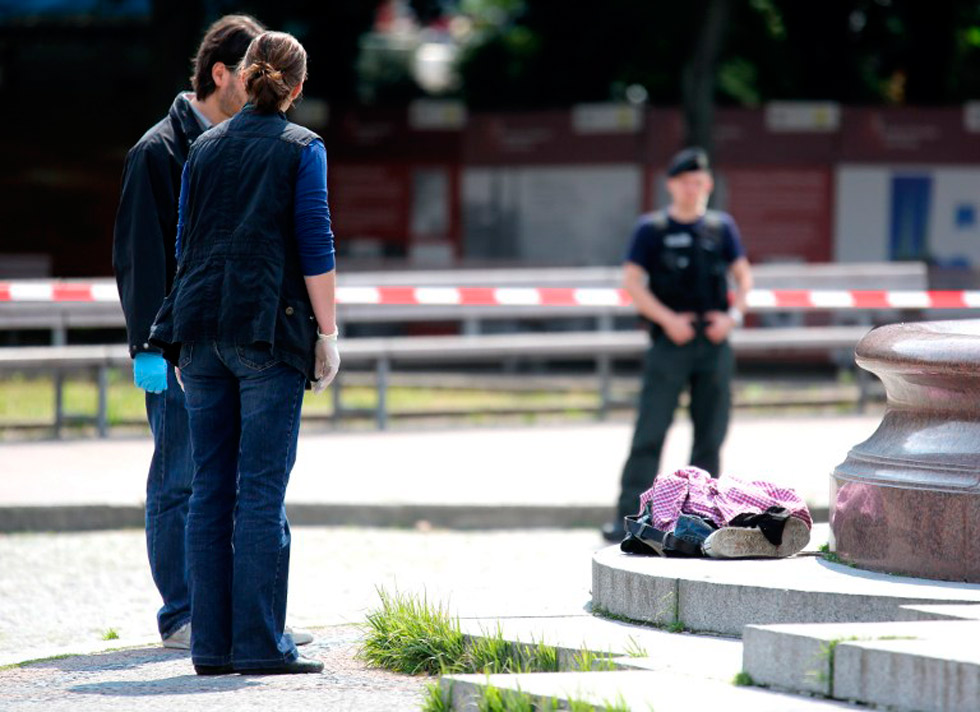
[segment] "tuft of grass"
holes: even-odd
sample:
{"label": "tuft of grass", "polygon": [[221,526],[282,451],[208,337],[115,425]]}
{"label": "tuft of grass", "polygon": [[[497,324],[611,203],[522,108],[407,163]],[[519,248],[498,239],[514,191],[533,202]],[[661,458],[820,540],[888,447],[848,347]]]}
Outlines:
{"label": "tuft of grass", "polygon": [[378,589],[381,607],[367,615],[365,640],[358,655],[370,664],[397,672],[433,675],[447,671],[456,672],[465,650],[464,639],[458,620],[450,617],[447,610],[439,606],[431,606],[425,597],[419,598],[398,593],[390,594],[383,589]]}
{"label": "tuft of grass", "polygon": [[823,543],[819,548],[819,552],[825,554],[829,554],[830,552],[830,548],[829,543]]}
{"label": "tuft of grass", "polygon": [[821,644],[817,655],[818,659],[824,663],[818,671],[807,671],[806,675],[814,678],[821,684],[827,684],[829,687],[829,697],[833,697],[833,689],[835,658],[835,651],[838,643],[861,640],[860,636],[848,636],[829,640]]}
{"label": "tuft of grass", "polygon": [[611,655],[600,655],[590,650],[583,648],[573,656],[573,669],[583,672],[596,671],[611,671],[616,669]]}
{"label": "tuft of grass", "polygon": [[528,657],[526,667],[528,671],[541,672],[558,672],[560,668],[557,648],[541,641],[537,643],[526,652]]}
{"label": "tuft of grass", "polygon": [[504,691],[488,683],[481,690],[480,697],[476,700],[479,712],[536,712],[536,705],[532,696],[520,690],[514,691]]}
{"label": "tuft of grass", "polygon": [[[481,631],[482,635],[468,638],[462,634],[458,619],[451,618],[444,607],[432,605],[425,598],[377,589],[382,606],[368,614],[365,625],[365,637],[357,656],[373,666],[409,674],[452,674],[538,672],[556,672],[561,669],[557,648],[540,641],[528,645],[506,641],[500,626],[493,632]],[[580,670],[615,670],[611,652],[602,656],[585,649],[573,656],[573,668]],[[644,650],[637,648],[636,655],[645,654]]]}
{"label": "tuft of grass", "polygon": [[102,640],[106,641],[119,639],[118,631],[114,628],[109,628],[102,634]]}
{"label": "tuft of grass", "polygon": [[635,623],[656,627],[658,627],[653,624],[635,620],[623,615],[615,613],[600,605],[592,604],[591,607],[591,613],[597,617],[609,620],[622,622]]}
{"label": "tuft of grass", "polygon": [[452,699],[451,690],[447,691],[443,689],[438,681],[426,684],[425,691],[425,698],[420,712],[452,712]]}
{"label": "tuft of grass", "polygon": [[628,657],[635,658],[639,658],[650,657],[647,649],[643,646],[630,635],[625,651]]}
{"label": "tuft of grass", "polygon": [[519,656],[508,641],[504,640],[502,630],[499,625],[491,635],[484,631],[482,636],[472,638],[467,641],[465,653],[461,665],[467,672],[482,673],[506,673],[518,671],[521,667]]}
{"label": "tuft of grass", "polygon": [[584,700],[573,698],[569,698],[567,701],[569,712],[595,712],[595,706]]}
{"label": "tuft of grass", "polygon": [[603,708],[604,712],[631,712],[631,711],[621,693],[618,693],[615,700],[603,700]]}
{"label": "tuft of grass", "polygon": [[749,673],[743,670],[737,673],[733,678],[731,682],[734,686],[754,686],[755,682]]}
{"label": "tuft of grass", "polygon": [[838,564],[856,568],[856,564],[841,557],[835,552],[828,552],[823,555],[823,559],[830,563]]}
{"label": "tuft of grass", "polygon": [[670,623],[665,623],[636,619],[612,612],[602,606],[592,604],[590,608],[591,615],[608,620],[628,623],[632,624],[660,630],[665,630],[672,633],[695,632],[694,630],[687,628],[679,619],[675,600],[674,620]]}

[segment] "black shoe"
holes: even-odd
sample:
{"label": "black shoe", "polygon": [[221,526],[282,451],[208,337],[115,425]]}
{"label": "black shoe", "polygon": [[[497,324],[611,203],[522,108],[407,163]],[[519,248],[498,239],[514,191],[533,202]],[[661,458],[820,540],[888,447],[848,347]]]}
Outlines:
{"label": "black shoe", "polygon": [[622,520],[610,522],[602,526],[601,533],[605,540],[612,543],[619,543],[625,538],[626,532],[623,525]]}
{"label": "black shoe", "polygon": [[324,667],[323,663],[317,660],[311,659],[300,655],[296,660],[279,665],[261,668],[243,670],[239,670],[240,674],[249,675],[301,674],[308,673],[319,673],[323,671]]}
{"label": "black shoe", "polygon": [[224,675],[233,674],[235,671],[231,665],[199,665],[195,664],[194,668],[197,675],[207,676]]}

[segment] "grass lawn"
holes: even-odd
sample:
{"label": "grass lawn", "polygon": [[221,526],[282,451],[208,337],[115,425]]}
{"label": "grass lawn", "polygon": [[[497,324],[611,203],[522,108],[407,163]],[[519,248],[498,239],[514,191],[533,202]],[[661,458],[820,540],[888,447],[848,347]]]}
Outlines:
{"label": "grass lawn", "polygon": [[[422,387],[392,385],[387,390],[388,410],[396,412],[481,412],[504,409],[565,409],[572,411],[594,408],[598,403],[598,394],[589,390],[549,390],[513,391],[497,389]],[[53,379],[48,376],[17,375],[0,381],[0,427],[16,424],[49,424],[53,422],[55,410],[55,391]],[[133,385],[129,371],[110,371],[108,398],[108,419],[110,424],[139,422],[145,419],[144,393]],[[92,415],[96,412],[98,393],[93,377],[81,375],[66,379],[63,393],[66,414]],[[373,409],[377,403],[377,390],[369,385],[345,384],[342,390],[342,406],[346,409]],[[330,415],[333,411],[333,398],[329,392],[316,396],[307,391],[303,411],[309,415]]]}

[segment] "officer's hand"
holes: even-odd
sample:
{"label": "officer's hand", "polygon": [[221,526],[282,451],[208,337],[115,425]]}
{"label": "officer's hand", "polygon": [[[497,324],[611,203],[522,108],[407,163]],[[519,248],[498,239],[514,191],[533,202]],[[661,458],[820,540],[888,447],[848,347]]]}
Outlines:
{"label": "officer's hand", "polygon": [[146,352],[136,353],[134,361],[134,382],[136,386],[150,393],[158,394],[167,390],[167,374],[168,364],[160,354]]}
{"label": "officer's hand", "polygon": [[722,343],[728,336],[735,325],[735,320],[728,313],[719,311],[710,311],[705,314],[706,329],[705,327],[705,334],[710,341],[716,344]]}
{"label": "officer's hand", "polygon": [[695,316],[690,313],[676,313],[663,324],[661,325],[668,338],[674,343],[679,346],[683,345],[689,342],[694,338],[696,334],[693,323]]}
{"label": "officer's hand", "polygon": [[314,374],[317,380],[313,382],[312,389],[315,395],[321,393],[334,379],[339,369],[341,360],[337,343],[338,333],[335,331],[330,335],[318,334],[315,350],[315,365]]}

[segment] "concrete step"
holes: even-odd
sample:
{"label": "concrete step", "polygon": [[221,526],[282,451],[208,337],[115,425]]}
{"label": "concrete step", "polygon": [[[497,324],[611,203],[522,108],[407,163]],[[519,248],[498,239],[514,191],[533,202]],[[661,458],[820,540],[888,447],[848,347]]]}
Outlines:
{"label": "concrete step", "polygon": [[740,637],[745,625],[892,621],[925,616],[926,612],[903,611],[903,605],[980,604],[980,585],[932,581],[864,571],[852,567],[828,562],[814,553],[776,560],[669,559],[622,554],[616,545],[599,550],[593,557],[593,605],[599,610],[636,621]]}
{"label": "concrete step", "polygon": [[535,673],[502,675],[456,675],[443,677],[439,684],[451,696],[453,712],[474,712],[480,709],[479,701],[488,685],[509,693],[524,692],[539,702],[555,700],[567,710],[571,700],[587,702],[600,711],[609,707],[637,712],[690,712],[694,710],[751,710],[755,712],[824,712],[831,710],[855,709],[852,705],[832,700],[799,697],[760,688],[735,686],[729,682],[678,674],[674,671],[611,671],[580,673]]}
{"label": "concrete step", "polygon": [[530,646],[541,642],[557,648],[560,669],[579,671],[577,657],[586,650],[622,669],[677,671],[729,682],[742,668],[742,644],[736,639],[715,636],[672,633],[645,626],[610,620],[585,614],[577,616],[460,620],[463,633],[470,637],[486,637],[499,631],[504,640],[516,645]]}
{"label": "concrete step", "polygon": [[755,683],[782,690],[815,694],[872,705],[879,705],[903,712],[976,712],[980,707],[980,651],[975,644],[980,632],[980,620],[948,620],[880,623],[747,626],[743,637],[743,667]]}
{"label": "concrete step", "polygon": [[[528,646],[543,642],[557,648],[559,665],[564,672],[485,675],[455,675],[442,678],[443,689],[453,697],[453,710],[476,710],[488,684],[506,692],[524,691],[539,700],[555,700],[566,706],[571,700],[586,701],[599,709],[620,702],[633,711],[655,709],[659,712],[708,709],[721,705],[731,709],[770,711],[849,709],[847,705],[747,687],[738,687],[732,682],[742,668],[742,643],[738,639],[667,631],[585,614],[572,616],[512,618],[465,619],[460,622],[464,634],[472,638],[499,635],[511,644]],[[617,670],[580,671],[582,649],[589,651]]]}
{"label": "concrete step", "polygon": [[908,605],[902,607],[900,620],[980,620],[980,604],[941,604],[937,605]]}

